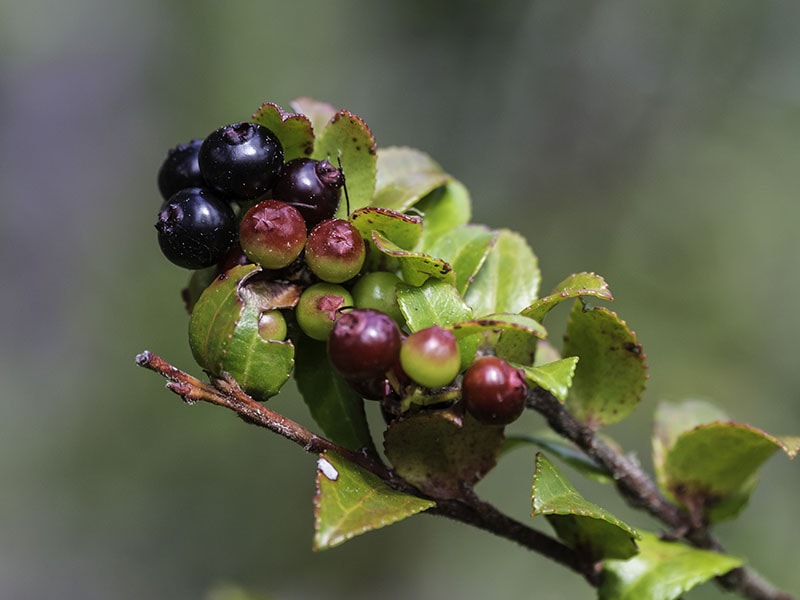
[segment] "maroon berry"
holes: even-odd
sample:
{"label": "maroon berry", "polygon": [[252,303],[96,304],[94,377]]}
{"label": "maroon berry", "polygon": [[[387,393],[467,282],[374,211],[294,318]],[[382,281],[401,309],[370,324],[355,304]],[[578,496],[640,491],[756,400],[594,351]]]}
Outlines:
{"label": "maroon berry", "polygon": [[305,255],[307,265],[320,279],[333,283],[341,283],[353,278],[358,274],[364,263],[366,255],[366,246],[358,230],[348,221],[340,219],[330,219],[320,223],[309,232]]}
{"label": "maroon berry", "polygon": [[383,376],[398,361],[401,347],[401,334],[395,322],[387,315],[378,311],[363,309],[356,309],[345,313],[338,318],[331,331],[328,341],[328,353],[331,363],[346,379],[357,381],[373,379]]}
{"label": "maroon berry", "polygon": [[242,218],[240,226],[240,244],[247,258],[267,269],[280,269],[290,264],[300,255],[306,242],[306,225],[301,215],[294,207],[276,200],[265,200],[251,207]]}
{"label": "maroon berry", "polygon": [[300,211],[310,228],[323,221],[333,217],[338,207],[341,189],[344,183],[344,176],[341,169],[335,167],[326,160],[319,161],[307,158],[299,158],[287,162],[283,167],[273,187],[273,197],[292,205]]}
{"label": "maroon berry", "polygon": [[462,398],[469,413],[476,419],[484,424],[501,426],[509,424],[519,418],[524,410],[528,387],[523,371],[514,368],[502,359],[492,356],[487,356],[478,359],[465,371],[462,382]]}

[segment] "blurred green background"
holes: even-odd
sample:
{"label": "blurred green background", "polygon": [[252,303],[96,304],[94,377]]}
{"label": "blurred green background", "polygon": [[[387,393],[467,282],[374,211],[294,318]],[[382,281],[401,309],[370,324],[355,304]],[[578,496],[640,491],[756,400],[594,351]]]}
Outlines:
{"label": "blurred green background", "polygon": [[[610,430],[649,466],[649,424],[656,401],[692,397],[714,399],[733,416],[777,434],[800,433],[797,300],[800,287],[797,184],[800,168],[800,3],[784,1],[575,2],[337,2],[155,2],[11,0],[0,5],[0,177],[3,195],[0,378],[0,597],[12,599],[205,598],[226,581],[283,598],[593,598],[581,579],[506,541],[423,515],[324,553],[311,553],[314,459],[288,443],[210,406],[186,407],[164,389],[162,379],[134,366],[134,355],[147,347],[186,369],[192,366],[179,292],[187,276],[161,258],[152,228],[159,203],[154,177],[168,147],[250,115],[260,103],[309,95],[349,109],[369,122],[380,145],[410,145],[428,152],[472,190],[476,221],[521,230],[539,255],[546,290],[574,271],[593,270],[606,276],[617,298],[613,308],[636,330],[652,365],[648,393],[634,418]],[[762,483],[740,521],[718,528],[725,545],[785,589],[800,592],[797,559],[799,466],[778,455],[764,469]],[[527,520],[533,452],[516,451],[478,489],[519,519]],[[582,483],[583,492],[639,527],[655,525],[624,507],[607,488]],[[278,408],[308,423],[303,404],[291,389],[274,401]],[[689,597],[722,598],[711,585]],[[531,415],[519,428],[535,429],[541,424]]]}

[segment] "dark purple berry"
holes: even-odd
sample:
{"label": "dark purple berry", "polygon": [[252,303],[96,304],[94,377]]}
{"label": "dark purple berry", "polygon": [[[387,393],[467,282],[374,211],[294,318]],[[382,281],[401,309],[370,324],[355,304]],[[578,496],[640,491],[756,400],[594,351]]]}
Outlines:
{"label": "dark purple berry", "polygon": [[300,213],[291,205],[275,200],[265,200],[251,207],[242,218],[239,233],[241,247],[247,258],[267,269],[280,269],[289,265],[300,255],[306,242],[306,225]]}
{"label": "dark purple berry", "polygon": [[299,158],[287,162],[283,167],[274,185],[272,196],[296,207],[304,217],[309,228],[334,216],[339,203],[340,191],[344,183],[344,176],[341,169],[335,167],[326,160],[319,161],[307,158]]}
{"label": "dark purple berry", "polygon": [[202,269],[216,264],[222,259],[235,242],[237,234],[236,218],[229,204],[217,197],[213,192],[200,188],[186,188],[176,193],[162,205],[155,226],[158,231],[158,241],[162,251],[167,258],[176,265],[190,269]]}
{"label": "dark purple berry", "polygon": [[281,143],[272,131],[258,124],[247,122],[240,122],[217,129],[208,136],[201,145],[198,158],[200,170],[207,184],[224,196],[234,199],[253,199],[263,195],[271,188],[279,173],[283,162],[283,149]]}
{"label": "dark purple berry", "polygon": [[398,362],[401,344],[401,334],[395,322],[385,314],[377,311],[365,309],[356,309],[345,313],[338,318],[328,338],[328,355],[333,366],[347,379],[354,381],[374,379],[382,376]]}
{"label": "dark purple berry", "polygon": [[205,183],[200,171],[198,160],[198,153],[203,140],[195,139],[187,143],[178,145],[168,151],[167,156],[159,170],[157,180],[159,190],[163,199],[167,200],[174,194],[182,189],[192,187],[204,187]]}
{"label": "dark purple berry", "polygon": [[348,221],[340,219],[329,219],[315,226],[308,235],[305,258],[308,266],[320,279],[333,283],[341,283],[353,278],[359,273],[364,263],[366,255],[366,246],[358,230]]}
{"label": "dark purple berry", "polygon": [[462,397],[467,411],[477,420],[485,424],[500,426],[507,425],[520,417],[524,410],[528,388],[523,371],[514,368],[502,359],[492,356],[486,356],[476,360],[465,372],[462,381]]}

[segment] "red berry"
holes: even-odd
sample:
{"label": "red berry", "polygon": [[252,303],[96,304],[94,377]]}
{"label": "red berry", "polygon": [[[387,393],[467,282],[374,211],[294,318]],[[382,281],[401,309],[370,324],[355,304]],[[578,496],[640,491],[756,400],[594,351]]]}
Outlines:
{"label": "red berry", "polygon": [[451,382],[459,372],[461,361],[458,346],[453,332],[437,325],[411,333],[403,343],[400,356],[401,366],[411,379],[423,386],[431,388],[441,387]]}
{"label": "red berry", "polygon": [[462,381],[462,398],[469,413],[481,423],[501,426],[509,424],[519,418],[524,410],[528,387],[523,371],[514,368],[502,359],[492,356],[478,358],[466,371]]}
{"label": "red berry", "polygon": [[306,225],[301,215],[294,207],[276,200],[265,200],[251,207],[242,218],[240,226],[240,244],[247,258],[267,269],[280,269],[292,263],[301,254],[306,242]]}
{"label": "red berry", "polygon": [[340,219],[329,219],[315,226],[309,234],[306,249],[306,262],[309,267],[320,279],[333,283],[341,283],[353,278],[358,274],[364,263],[366,255],[366,246],[358,230],[348,221]]}
{"label": "red berry", "polygon": [[342,314],[336,321],[328,339],[328,355],[333,366],[347,379],[358,381],[381,377],[398,361],[401,347],[401,334],[395,322],[387,315],[378,311],[363,309],[356,309]]}

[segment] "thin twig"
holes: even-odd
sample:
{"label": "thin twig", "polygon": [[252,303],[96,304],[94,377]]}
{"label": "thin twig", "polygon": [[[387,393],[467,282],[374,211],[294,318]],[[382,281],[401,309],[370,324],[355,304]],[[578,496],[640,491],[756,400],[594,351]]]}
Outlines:
{"label": "thin twig", "polygon": [[266,428],[296,443],[309,453],[320,454],[325,451],[332,451],[374,474],[394,489],[432,500],[437,504],[427,512],[465,523],[515,542],[552,560],[580,574],[595,586],[599,585],[593,565],[584,564],[574,551],[557,540],[541,532],[513,519],[471,494],[455,499],[443,499],[429,498],[398,476],[377,459],[367,455],[351,451],[319,435],[251,398],[231,378],[214,379],[210,385],[173,366],[158,355],[145,351],[136,357],[137,364],[161,375],[168,380],[167,388],[181,397],[188,403],[202,401],[230,409],[250,423]]}
{"label": "thin twig", "polygon": [[[724,552],[723,546],[702,523],[698,523],[687,513],[681,510],[664,497],[650,477],[635,460],[619,452],[598,438],[593,430],[574,417],[552,394],[543,388],[535,387],[528,394],[527,405],[545,418],[552,429],[575,444],[611,474],[623,498],[633,507],[646,510],[671,528],[674,535],[684,537],[694,545],[700,548]],[[793,596],[776,588],[751,569],[742,566],[716,579],[725,590],[736,592],[743,597],[752,600],[792,600]]]}

